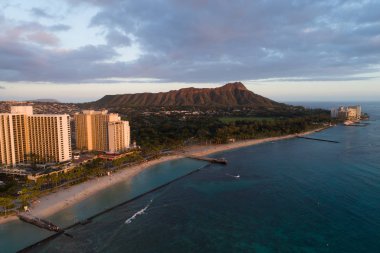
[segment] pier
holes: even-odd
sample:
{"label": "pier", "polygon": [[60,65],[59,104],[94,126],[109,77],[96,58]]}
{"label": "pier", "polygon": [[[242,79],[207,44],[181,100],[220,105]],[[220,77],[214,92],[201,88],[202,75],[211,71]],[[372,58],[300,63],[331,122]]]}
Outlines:
{"label": "pier", "polygon": [[223,158],[218,159],[216,158],[212,158],[196,156],[186,156],[186,158],[188,158],[198,160],[204,161],[212,163],[227,164],[227,160]]}
{"label": "pier", "polygon": [[345,124],[345,126],[352,127],[365,127],[369,125],[371,123],[354,123],[352,124]]}
{"label": "pier", "polygon": [[31,215],[26,213],[21,213],[17,215],[19,219],[25,222],[36,226],[40,228],[48,230],[53,232],[62,233],[65,231],[60,228],[60,227],[50,222]]}
{"label": "pier", "polygon": [[297,136],[295,137],[303,139],[312,140],[326,142],[335,143],[339,143],[338,141],[323,139],[318,138],[314,138],[302,136]]}

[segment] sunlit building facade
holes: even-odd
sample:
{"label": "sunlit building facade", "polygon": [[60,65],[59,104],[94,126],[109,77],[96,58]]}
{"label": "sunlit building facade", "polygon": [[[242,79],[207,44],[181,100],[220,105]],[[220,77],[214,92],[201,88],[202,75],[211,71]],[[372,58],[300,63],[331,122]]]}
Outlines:
{"label": "sunlit building facade", "polygon": [[109,149],[108,147],[109,152],[114,153],[121,152],[119,151],[124,151],[130,147],[130,129],[129,122],[127,121],[118,121],[116,122],[112,122],[108,123],[108,137]]}
{"label": "sunlit building facade", "polygon": [[362,115],[361,105],[357,105],[355,106],[350,106],[346,107],[340,106],[339,108],[335,108],[331,109],[331,117],[333,118],[337,118],[351,120],[360,120]]}
{"label": "sunlit building facade", "polygon": [[72,153],[71,146],[70,115],[35,115],[28,118],[28,127],[30,139],[30,149],[31,159],[35,159],[41,163],[49,163],[62,162],[71,160]]}
{"label": "sunlit building facade", "polygon": [[106,110],[101,111],[85,110],[81,113],[74,114],[75,127],[76,149],[92,151],[101,151],[118,152],[123,151],[129,148],[130,140],[130,130],[128,121],[122,121],[118,114],[110,113]]}
{"label": "sunlit building facade", "polygon": [[70,125],[70,120],[69,115],[44,115],[40,114],[34,115],[32,106],[16,106],[11,108],[11,113],[0,114],[0,163],[4,165],[9,165],[13,166],[22,163],[28,163],[32,161],[39,163],[57,163],[71,160]]}
{"label": "sunlit building facade", "polygon": [[14,165],[20,163],[24,163],[30,150],[29,145],[28,130],[27,119],[26,115],[18,114],[0,114],[0,164],[5,165]]}

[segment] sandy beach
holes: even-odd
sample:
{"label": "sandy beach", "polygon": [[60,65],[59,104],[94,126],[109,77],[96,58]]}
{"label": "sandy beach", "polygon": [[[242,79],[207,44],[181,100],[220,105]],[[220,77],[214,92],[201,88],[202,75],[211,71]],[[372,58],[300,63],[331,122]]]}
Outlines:
{"label": "sandy beach", "polygon": [[229,150],[235,149],[243,147],[255,145],[263,143],[283,140],[287,139],[294,138],[297,136],[302,136],[314,133],[323,129],[325,128],[319,128],[321,129],[317,129],[310,131],[298,134],[286,135],[287,136],[274,137],[259,139],[254,139],[234,142],[234,143],[216,145],[200,146],[194,146],[189,148],[184,151],[185,155],[205,156],[211,154],[224,151]]}
{"label": "sandy beach", "polygon": [[[264,143],[288,139],[296,137],[298,135],[308,135],[322,129],[316,129],[316,130],[305,132],[301,134],[295,134],[278,137],[240,141],[228,144],[200,146],[195,146],[185,149],[183,153],[162,157],[158,159],[146,162],[120,170],[110,176],[106,176],[90,180],[74,186],[54,192],[42,197],[34,202],[30,208],[30,211],[32,215],[43,218],[51,215],[71,206],[96,193],[114,184],[124,181],[132,180],[135,175],[146,169],[163,162],[182,158],[187,155],[204,156],[223,151]],[[0,224],[17,219],[17,216],[9,216],[4,218],[0,218]]]}

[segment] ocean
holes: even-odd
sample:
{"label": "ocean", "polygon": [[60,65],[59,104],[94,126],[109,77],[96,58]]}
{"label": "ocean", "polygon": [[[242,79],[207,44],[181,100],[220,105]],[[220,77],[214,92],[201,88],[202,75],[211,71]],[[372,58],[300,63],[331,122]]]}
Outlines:
{"label": "ocean", "polygon": [[[368,127],[350,127],[338,126],[312,135],[312,137],[334,140],[340,143],[331,143],[300,139],[292,139],[257,145],[219,153],[212,156],[227,158],[228,165],[208,165],[202,162],[184,159],[163,163],[141,173],[130,182],[117,184],[49,218],[60,226],[66,226],[133,197],[191,171],[201,168],[199,171],[158,190],[112,210],[93,219],[91,223],[75,226],[67,231],[72,237],[61,235],[28,251],[31,252],[255,252],[259,253],[276,252],[380,252],[380,103],[362,104],[363,110],[371,115]],[[0,226],[0,252],[14,252],[52,234],[23,223],[17,221]],[[311,104],[309,105],[330,108],[330,104]]]}

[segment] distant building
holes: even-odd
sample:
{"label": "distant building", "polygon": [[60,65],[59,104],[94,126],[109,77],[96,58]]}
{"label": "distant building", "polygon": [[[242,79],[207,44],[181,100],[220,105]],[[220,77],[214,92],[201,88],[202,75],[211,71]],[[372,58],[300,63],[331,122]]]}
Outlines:
{"label": "distant building", "polygon": [[362,115],[362,110],[360,105],[355,105],[357,106],[349,106],[348,109],[348,117],[351,118],[356,119],[360,119]]}
{"label": "distant building", "polygon": [[76,148],[82,150],[86,150],[90,151],[94,150],[99,151],[114,152],[112,153],[123,151],[129,148],[130,144],[130,129],[128,121],[122,121],[118,114],[110,113],[110,114],[105,110],[101,111],[85,110],[81,113],[78,113],[74,115],[76,134]]}
{"label": "distant building", "polygon": [[333,118],[337,118],[347,120],[360,120],[362,113],[361,106],[359,105],[355,105],[357,106],[350,106],[346,107],[340,106],[339,108],[335,108],[331,109],[331,117]]}
{"label": "distant building", "polygon": [[70,126],[70,120],[69,115],[48,115],[38,114],[34,115],[32,106],[11,106],[11,113],[6,113],[0,114],[0,163],[13,166],[22,163],[27,163],[32,160],[37,163],[54,163],[67,161],[71,159]]}
{"label": "distant building", "polygon": [[11,114],[15,114],[28,115],[33,115],[33,107],[31,106],[11,106]]}
{"label": "distant building", "polygon": [[338,118],[338,114],[339,110],[337,108],[333,108],[332,110],[331,108],[331,118]]}

